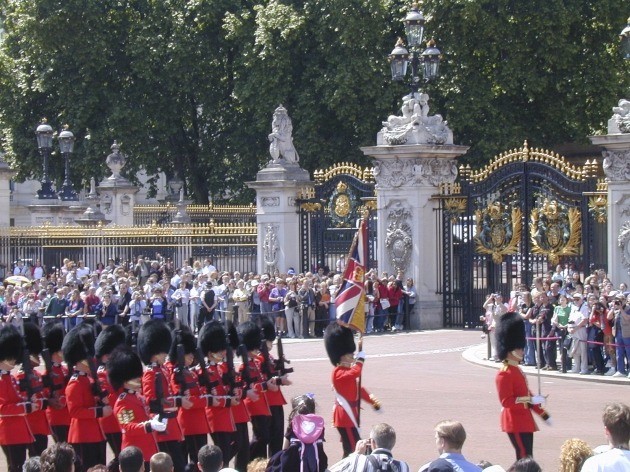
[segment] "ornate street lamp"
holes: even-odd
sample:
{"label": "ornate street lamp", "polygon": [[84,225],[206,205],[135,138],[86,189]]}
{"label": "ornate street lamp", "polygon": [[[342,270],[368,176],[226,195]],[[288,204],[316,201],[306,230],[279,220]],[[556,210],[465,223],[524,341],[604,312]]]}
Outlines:
{"label": "ornate street lamp", "polygon": [[628,23],[624,29],[620,32],[621,47],[622,57],[626,60],[630,60],[630,18],[628,18]]}
{"label": "ornate street lamp", "polygon": [[436,77],[438,73],[441,51],[436,47],[434,39],[429,41],[425,50],[421,51],[425,20],[415,3],[403,21],[405,28],[409,50],[406,49],[403,41],[400,37],[389,57],[392,76],[393,81],[404,81],[410,64],[411,66],[411,81],[409,85],[414,97],[418,96],[421,81],[428,82]]}
{"label": "ornate street lamp", "polygon": [[65,125],[58,138],[61,153],[64,158],[65,173],[64,174],[64,180],[61,191],[59,194],[59,199],[63,201],[77,201],[78,197],[77,193],[74,189],[70,179],[70,156],[73,152],[75,138],[72,132],[68,130],[68,125]]}
{"label": "ornate street lamp", "polygon": [[41,124],[37,128],[35,132],[37,139],[38,147],[39,151],[43,158],[43,174],[41,182],[41,189],[37,191],[38,199],[43,200],[49,200],[58,198],[54,190],[48,175],[49,159],[52,148],[53,131],[51,126],[47,124],[47,120],[43,119]]}

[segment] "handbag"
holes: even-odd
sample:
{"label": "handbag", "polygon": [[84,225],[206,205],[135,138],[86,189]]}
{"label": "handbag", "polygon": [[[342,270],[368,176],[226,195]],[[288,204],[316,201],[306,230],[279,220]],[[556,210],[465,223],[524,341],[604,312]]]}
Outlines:
{"label": "handbag", "polygon": [[381,306],[383,309],[387,309],[391,306],[389,300],[386,298],[381,298],[380,301]]}

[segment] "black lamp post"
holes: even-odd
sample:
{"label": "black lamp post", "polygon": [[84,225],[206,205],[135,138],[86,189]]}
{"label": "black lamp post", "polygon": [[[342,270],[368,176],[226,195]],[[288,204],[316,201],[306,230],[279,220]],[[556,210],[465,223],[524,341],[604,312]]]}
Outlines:
{"label": "black lamp post", "polygon": [[621,31],[620,36],[622,57],[626,60],[630,60],[630,18],[628,18],[628,23],[625,28]]}
{"label": "black lamp post", "polygon": [[405,47],[403,40],[399,38],[394,49],[388,57],[390,61],[392,80],[397,81],[404,81],[407,74],[408,66],[411,65],[411,81],[409,85],[415,98],[419,92],[421,80],[428,82],[438,75],[441,52],[436,46],[434,40],[429,41],[425,50],[421,51],[425,20],[415,3],[403,21],[407,38],[409,50]]}
{"label": "black lamp post", "polygon": [[77,201],[78,197],[77,193],[74,189],[70,180],[70,168],[69,164],[70,160],[70,155],[72,154],[75,140],[75,138],[72,132],[68,130],[68,126],[66,124],[63,131],[59,135],[58,139],[61,153],[64,158],[65,171],[64,180],[61,191],[59,194],[59,199],[63,201]]}
{"label": "black lamp post", "polygon": [[41,189],[37,191],[38,199],[43,200],[49,200],[58,198],[54,190],[48,175],[49,159],[52,148],[53,131],[51,126],[47,124],[47,120],[43,119],[41,124],[37,128],[35,132],[37,139],[38,147],[39,151],[43,158],[43,176],[41,182]]}

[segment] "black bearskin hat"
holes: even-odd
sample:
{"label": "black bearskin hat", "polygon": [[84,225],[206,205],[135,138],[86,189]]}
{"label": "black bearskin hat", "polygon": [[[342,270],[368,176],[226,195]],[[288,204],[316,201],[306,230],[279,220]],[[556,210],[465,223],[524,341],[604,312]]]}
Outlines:
{"label": "black bearskin hat", "polygon": [[505,360],[509,352],[515,349],[524,349],[526,345],[525,330],[524,322],[520,315],[514,312],[509,312],[502,315],[497,323],[495,332],[496,342],[496,348],[497,354],[500,360]]}
{"label": "black bearskin hat", "polygon": [[96,340],[95,347],[95,353],[96,357],[100,358],[103,356],[108,355],[117,347],[122,344],[125,344],[126,334],[125,329],[120,325],[110,325],[101,331]]}
{"label": "black bearskin hat", "polygon": [[124,383],[130,380],[143,377],[143,366],[140,357],[129,347],[123,344],[114,349],[110,354],[106,363],[106,367],[110,384],[116,390],[122,388]]}
{"label": "black bearskin hat", "polygon": [[217,320],[213,320],[203,326],[199,334],[198,345],[205,356],[209,352],[216,353],[227,349],[226,333],[221,323]]}
{"label": "black bearskin hat", "polygon": [[143,363],[149,365],[153,356],[157,354],[169,352],[172,341],[171,332],[166,324],[162,320],[152,319],[143,324],[140,328],[138,334],[137,343],[138,353]]}
{"label": "black bearskin hat", "polygon": [[246,349],[249,351],[260,349],[261,343],[261,331],[259,327],[254,323],[249,321],[243,323],[238,326],[238,331],[241,342],[245,345]]}
{"label": "black bearskin hat", "polygon": [[343,326],[336,322],[332,322],[326,327],[324,334],[324,341],[326,350],[330,360],[333,365],[339,364],[343,355],[353,353],[356,349],[356,347],[353,334],[350,328]]}
{"label": "black bearskin hat", "polygon": [[268,341],[274,341],[276,337],[276,333],[274,324],[267,318],[263,318],[261,322],[261,333],[263,338]]}
{"label": "black bearskin hat", "polygon": [[189,327],[182,326],[180,330],[174,330],[172,334],[173,334],[173,340],[169,352],[169,358],[173,363],[177,358],[177,345],[182,344],[184,348],[184,354],[191,354],[196,352],[196,340]]}
{"label": "black bearskin hat", "polygon": [[82,323],[68,332],[64,338],[62,348],[63,357],[69,368],[84,360],[94,356],[94,347],[95,343],[94,328],[90,324]]}
{"label": "black bearskin hat", "polygon": [[0,361],[11,360],[18,360],[22,357],[23,340],[21,335],[17,328],[11,325],[4,325],[0,330]]}
{"label": "black bearskin hat", "polygon": [[39,356],[43,349],[43,343],[40,330],[38,326],[30,322],[25,322],[27,323],[23,323],[24,337],[26,344],[28,350],[30,355]]}
{"label": "black bearskin hat", "polygon": [[62,347],[63,340],[65,335],[65,331],[61,323],[46,323],[42,328],[42,336],[45,348],[47,348],[51,354],[57,352],[61,351]]}
{"label": "black bearskin hat", "polygon": [[228,322],[227,333],[227,340],[234,351],[238,350],[240,343],[239,334],[236,328],[232,322]]}

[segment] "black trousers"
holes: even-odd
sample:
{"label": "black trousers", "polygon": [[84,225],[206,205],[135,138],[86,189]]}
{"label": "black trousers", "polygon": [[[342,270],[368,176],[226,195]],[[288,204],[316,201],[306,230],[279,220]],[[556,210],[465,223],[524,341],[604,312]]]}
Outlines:
{"label": "black trousers", "polygon": [[516,460],[527,457],[533,457],[533,433],[508,433],[509,438],[515,450],[516,454]]}
{"label": "black trousers", "polygon": [[158,442],[158,448],[160,452],[164,452],[170,455],[170,456],[173,461],[174,468],[174,472],[185,472],[186,462],[183,447],[183,443],[179,441],[164,441],[162,442]]}
{"label": "black trousers", "polygon": [[249,437],[248,422],[236,424],[236,438],[235,461],[234,468],[240,471],[247,471],[247,466],[250,461]]}
{"label": "black trousers", "polygon": [[115,433],[107,433],[105,434],[107,442],[111,448],[115,458],[117,458],[120,453],[121,449],[122,441],[122,433],[117,432]]}
{"label": "black trousers", "polygon": [[193,463],[193,464],[197,464],[198,460],[198,451],[205,445],[207,445],[207,434],[199,434],[197,435],[187,435],[184,437],[185,445],[185,458],[188,457],[189,461]]}
{"label": "black trousers", "polygon": [[34,434],[34,442],[30,444],[28,449],[29,457],[34,457],[41,456],[41,453],[47,448],[48,442],[48,436],[40,434]]}
{"label": "black trousers", "polygon": [[[215,445],[220,448],[224,459],[224,462],[226,466],[236,453],[236,434],[233,432],[216,432],[211,434],[212,440]],[[248,441],[247,443],[246,443],[248,448]]]}
{"label": "black trousers", "polygon": [[343,456],[344,458],[355,451],[356,443],[360,440],[360,436],[357,429],[353,427],[349,428],[344,428],[338,427],[339,435],[340,433],[342,443],[343,451]]}
{"label": "black trousers", "polygon": [[84,472],[95,465],[106,464],[106,441],[94,443],[85,443],[71,444],[80,460],[80,466],[75,468],[75,472]]}
{"label": "black trousers", "polygon": [[284,410],[282,405],[273,405],[275,406],[270,406],[271,416],[269,431],[269,458],[282,449],[285,429],[284,418]]}
{"label": "black trousers", "polygon": [[257,458],[267,458],[267,448],[269,444],[269,436],[271,420],[271,416],[257,415],[251,417],[252,431],[253,436],[250,442],[250,460]]}
{"label": "black trousers", "polygon": [[59,443],[63,442],[67,442],[68,435],[69,431],[69,426],[67,425],[56,425],[51,427],[55,441],[55,442]]}
{"label": "black trousers", "polygon": [[14,445],[1,445],[2,449],[6,457],[8,468],[8,472],[22,472],[22,467],[26,459],[26,453],[28,448],[31,444],[18,444]]}

